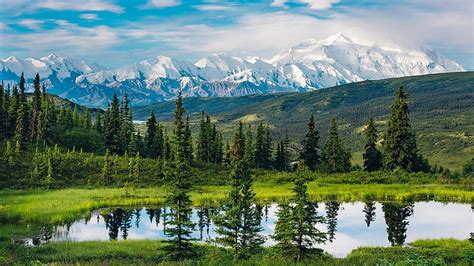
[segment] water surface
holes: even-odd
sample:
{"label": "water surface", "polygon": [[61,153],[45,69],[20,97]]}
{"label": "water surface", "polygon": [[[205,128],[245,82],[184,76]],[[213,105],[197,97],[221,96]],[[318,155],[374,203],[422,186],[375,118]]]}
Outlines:
{"label": "water surface", "polygon": [[[318,213],[326,218],[326,223],[318,226],[322,231],[328,232],[329,240],[324,244],[318,246],[333,255],[339,257],[345,256],[352,250],[361,246],[379,246],[402,245],[418,239],[439,238],[448,238],[467,239],[474,230],[474,218],[470,204],[427,202],[408,203],[404,204],[396,203],[361,202],[349,203],[326,202],[319,204]],[[165,209],[160,207],[141,207],[139,208],[112,208],[93,211],[90,216],[62,226],[44,228],[42,236],[33,242],[62,241],[111,240],[134,239],[166,239],[163,229],[166,225],[162,215]],[[212,215],[216,209],[209,207],[200,207],[193,210],[192,220],[197,224],[192,236],[199,241],[206,241],[215,238],[215,228],[212,222]],[[274,231],[278,207],[277,203],[261,207],[263,235],[270,236]],[[267,236],[265,246],[273,245],[272,239]]]}

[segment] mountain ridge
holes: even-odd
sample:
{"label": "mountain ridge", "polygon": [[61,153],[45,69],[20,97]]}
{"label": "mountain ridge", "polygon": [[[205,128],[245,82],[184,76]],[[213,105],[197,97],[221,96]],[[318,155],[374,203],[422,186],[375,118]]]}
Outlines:
{"label": "mountain ridge", "polygon": [[309,39],[289,48],[282,50],[271,58],[250,57],[244,58],[228,55],[224,53],[216,53],[198,60],[193,63],[160,55],[147,60],[113,69],[107,69],[70,57],[60,57],[54,54],[39,59],[29,58],[22,61],[12,57],[1,61],[0,80],[11,80],[24,71],[27,78],[31,79],[35,69],[43,77],[49,92],[87,106],[104,108],[114,94],[122,95],[128,94],[134,105],[143,105],[173,99],[180,89],[185,97],[241,96],[251,94],[262,94],[297,91],[304,92],[358,81],[436,73],[464,71],[463,67],[454,61],[432,51],[412,50],[400,48],[388,48],[376,45],[368,45],[355,42],[348,37],[340,33],[322,40]]}

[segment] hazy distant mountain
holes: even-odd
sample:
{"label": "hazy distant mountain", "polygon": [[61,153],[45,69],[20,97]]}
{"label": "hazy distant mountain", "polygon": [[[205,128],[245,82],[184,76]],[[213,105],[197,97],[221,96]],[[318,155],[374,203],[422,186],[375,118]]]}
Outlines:
{"label": "hazy distant mountain", "polygon": [[357,81],[370,80],[435,73],[464,71],[463,67],[457,63],[432,51],[410,50],[401,48],[388,48],[375,45],[371,46],[357,43],[340,33],[323,40],[310,39],[290,48],[283,50],[270,59],[258,58],[241,58],[219,53],[201,59],[193,63],[161,56],[115,69],[106,69],[69,57],[59,57],[54,54],[40,59],[29,58],[24,60],[19,60],[13,57],[1,61],[0,80],[16,80],[23,70],[30,80],[37,71],[45,81],[50,92],[84,105],[96,107],[105,107],[115,92],[118,96],[128,93],[134,105],[142,105],[174,98],[178,90],[182,90],[184,95],[189,97],[236,96],[252,94],[259,94],[294,91],[308,91]]}

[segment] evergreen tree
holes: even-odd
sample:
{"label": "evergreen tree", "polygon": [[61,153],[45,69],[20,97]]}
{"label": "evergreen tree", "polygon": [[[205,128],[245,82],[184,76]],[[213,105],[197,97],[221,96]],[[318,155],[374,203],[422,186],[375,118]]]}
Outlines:
{"label": "evergreen tree", "polygon": [[189,117],[187,117],[186,120],[184,132],[183,138],[184,136],[184,155],[189,164],[191,165],[193,160],[193,145],[192,136],[189,123]]}
{"label": "evergreen tree", "polygon": [[415,136],[412,132],[409,117],[409,113],[407,99],[407,95],[402,86],[395,92],[395,99],[392,105],[389,120],[385,134],[383,143],[384,147],[384,165],[386,169],[391,170],[398,168],[411,172],[416,172],[429,168],[418,152]]}
{"label": "evergreen tree", "polygon": [[8,138],[15,136],[16,126],[18,111],[20,108],[20,100],[18,90],[18,88],[15,84],[12,89],[12,93],[10,103],[8,114],[10,122],[8,128]]}
{"label": "evergreen tree", "polygon": [[85,129],[91,129],[92,127],[91,115],[88,108],[86,108],[82,113],[81,122],[80,126]]}
{"label": "evergreen tree", "polygon": [[209,144],[210,136],[210,119],[208,115],[207,118],[203,110],[201,116],[200,125],[200,129],[198,139],[198,151],[199,159],[204,162],[209,162],[210,160],[210,142]]}
{"label": "evergreen tree", "polygon": [[184,259],[195,256],[194,246],[193,248],[191,234],[195,226],[191,219],[192,211],[190,198],[188,194],[191,188],[191,174],[189,170],[189,161],[186,157],[187,145],[183,116],[185,111],[182,104],[182,96],[180,91],[176,101],[176,107],[174,115],[173,146],[172,145],[173,161],[169,163],[166,173],[167,178],[171,183],[172,191],[166,196],[166,202],[169,207],[169,211],[164,215],[168,222],[164,230],[165,234],[171,238],[165,248],[165,251],[169,259],[183,262]]}
{"label": "evergreen tree", "polygon": [[315,170],[319,166],[321,158],[319,152],[319,133],[315,127],[314,117],[315,116],[311,115],[308,125],[308,130],[305,137],[303,144],[303,149],[300,154],[300,159],[304,161],[305,165],[307,165],[311,170]]}
{"label": "evergreen tree", "polygon": [[148,120],[147,121],[147,134],[145,137],[146,148],[147,154],[149,157],[154,158],[161,157],[163,154],[163,136],[162,129],[158,123],[157,124],[156,118],[153,111],[152,111]]}
{"label": "evergreen tree", "polygon": [[18,84],[19,88],[19,105],[24,105],[26,106],[28,104],[25,92],[26,86],[26,82],[24,76],[24,74],[23,71],[20,77],[20,80]]}
{"label": "evergreen tree", "polygon": [[255,156],[255,146],[253,138],[252,130],[251,129],[251,125],[249,125],[245,136],[246,145],[245,148],[245,155],[246,159],[249,164],[249,167],[253,167],[254,166]]}
{"label": "evergreen tree", "polygon": [[[28,139],[29,133],[29,106],[27,100],[25,91],[26,87],[26,83],[23,72],[22,74],[19,83],[19,102],[17,118],[16,123],[15,134],[16,138],[20,132],[17,130],[21,128],[22,132],[21,134],[22,136],[20,141],[20,145],[23,149],[23,147]],[[21,115],[18,113],[22,113],[22,116],[19,120],[18,116]],[[18,125],[18,124],[21,120],[22,125]]]}
{"label": "evergreen tree", "polygon": [[4,161],[7,162],[7,166],[10,167],[13,165],[14,161],[14,152],[12,147],[10,141],[7,141],[6,143],[6,147],[4,155]]}
{"label": "evergreen tree", "polygon": [[38,140],[43,141],[44,144],[50,144],[51,142],[53,129],[55,120],[54,113],[54,108],[53,104],[49,98],[46,94],[46,90],[44,85],[42,86],[41,107],[41,111],[39,115],[38,124]]}
{"label": "evergreen tree", "polygon": [[25,105],[21,105],[18,110],[16,123],[15,134],[15,140],[19,145],[21,150],[22,149],[24,148],[27,140],[27,132],[25,128],[24,129],[25,124],[24,122],[26,119],[26,114],[27,110]]}
{"label": "evergreen tree", "polygon": [[94,123],[94,126],[93,126],[96,131],[102,134],[103,132],[102,117],[100,112],[97,112],[96,119]]}
{"label": "evergreen tree", "polygon": [[130,143],[133,132],[134,131],[132,111],[129,106],[129,101],[128,96],[126,93],[122,101],[121,114],[120,118],[121,118],[120,138],[123,151],[127,150],[128,147]]}
{"label": "evergreen tree", "polygon": [[309,174],[309,168],[300,162],[297,172],[297,176],[295,180],[293,189],[294,195],[291,199],[291,204],[286,204],[280,205],[280,210],[278,214],[278,220],[275,227],[275,232],[272,238],[277,242],[276,247],[283,256],[293,257],[294,260],[299,261],[314,253],[313,245],[326,242],[326,234],[317,229],[317,224],[323,223],[323,217],[317,214],[317,203],[310,200],[307,191],[307,185]]}
{"label": "evergreen tree", "polygon": [[322,157],[322,167],[325,171],[330,173],[341,172],[346,172],[350,171],[351,164],[350,163],[350,153],[344,149],[344,148],[338,134],[337,124],[335,119],[332,119],[331,124],[329,135],[323,148]]}
{"label": "evergreen tree", "polygon": [[34,91],[32,105],[31,116],[29,128],[29,136],[30,140],[35,141],[38,139],[38,131],[39,119],[41,111],[41,91],[40,78],[39,74],[36,74],[36,75],[33,82],[34,86]]}
{"label": "evergreen tree", "polygon": [[377,132],[374,121],[371,117],[368,122],[366,132],[365,130],[366,138],[365,151],[363,155],[364,163],[364,171],[376,171],[381,169],[383,165],[381,152],[376,148],[377,136]]}
{"label": "evergreen tree", "polygon": [[52,188],[54,180],[54,166],[53,162],[54,158],[53,157],[53,153],[50,148],[48,148],[47,155],[47,174],[44,180],[44,186],[47,188]]}
{"label": "evergreen tree", "polygon": [[112,184],[113,180],[112,173],[112,162],[110,158],[110,152],[108,148],[105,153],[103,165],[101,171],[101,179],[104,185],[108,185]]}
{"label": "evergreen tree", "polygon": [[216,242],[222,245],[232,248],[236,259],[246,259],[252,254],[258,251],[264,240],[259,233],[262,229],[260,225],[261,218],[259,210],[254,202],[255,194],[251,188],[252,180],[248,163],[245,157],[245,137],[243,133],[242,123],[239,123],[239,127],[233,139],[233,145],[230,151],[231,165],[231,172],[230,176],[232,181],[231,189],[225,202],[221,207],[215,218],[215,223],[217,227],[216,232],[218,235]]}
{"label": "evergreen tree", "polygon": [[280,141],[277,145],[277,152],[275,162],[275,167],[279,170],[284,171],[288,171],[289,169],[290,159],[289,148],[288,150],[289,143],[289,139],[287,134],[286,134],[284,139]]}
{"label": "evergreen tree", "polygon": [[[9,112],[8,112],[10,105],[10,94],[9,85],[6,90],[3,91],[2,95],[0,95],[1,98],[2,96],[2,106],[3,112],[4,114],[2,123],[0,125],[0,135],[5,139],[9,138],[9,131],[10,123]],[[1,89],[4,89],[3,85]]]}
{"label": "evergreen tree", "polygon": [[130,181],[138,184],[140,175],[140,154],[138,151],[134,157],[130,157],[129,162],[129,177]]}
{"label": "evergreen tree", "polygon": [[258,168],[264,168],[268,169],[271,168],[272,160],[272,141],[269,129],[268,127],[265,128],[261,122],[257,128],[257,132],[255,144],[255,166]]}
{"label": "evergreen tree", "polygon": [[0,85],[0,141],[1,141],[7,137],[6,134],[6,130],[5,125],[6,125],[5,121],[7,118],[7,112],[4,108],[4,102],[5,94],[4,90],[3,81]]}
{"label": "evergreen tree", "polygon": [[108,112],[108,117],[107,126],[105,130],[105,143],[108,148],[112,154],[116,154],[121,152],[120,139],[120,112],[119,103],[116,93],[114,95],[111,106]]}

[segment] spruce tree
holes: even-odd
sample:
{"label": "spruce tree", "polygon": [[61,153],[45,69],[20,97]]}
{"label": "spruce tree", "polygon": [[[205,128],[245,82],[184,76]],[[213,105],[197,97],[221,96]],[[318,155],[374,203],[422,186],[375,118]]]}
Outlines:
{"label": "spruce tree", "polygon": [[246,142],[245,151],[245,155],[246,159],[249,164],[249,167],[253,167],[254,166],[255,156],[255,146],[253,138],[253,134],[252,132],[251,125],[249,125],[245,136]]}
{"label": "spruce tree", "polygon": [[102,117],[100,112],[97,112],[96,119],[94,123],[94,126],[93,126],[96,131],[102,134],[103,132]]}
{"label": "spruce tree", "polygon": [[129,158],[129,181],[137,184],[139,183],[140,173],[140,155],[138,151],[135,156]]}
{"label": "spruce tree", "polygon": [[384,145],[384,165],[385,169],[392,170],[398,168],[411,172],[415,172],[423,170],[427,168],[426,163],[418,153],[418,151],[415,136],[412,132],[409,117],[409,113],[407,99],[407,95],[402,86],[395,92],[395,98],[391,107],[390,116],[384,138],[383,147]]}
{"label": "spruce tree", "polygon": [[277,242],[276,247],[279,252],[284,256],[291,257],[298,262],[312,254],[317,250],[312,247],[316,244],[324,243],[326,240],[326,234],[317,229],[317,225],[323,222],[323,217],[317,214],[317,203],[310,200],[307,191],[307,184],[309,177],[309,168],[300,160],[293,189],[294,195],[291,199],[291,204],[286,204],[280,205],[280,210],[278,214],[278,220],[275,227],[275,232],[272,238]]}
{"label": "spruce tree", "polygon": [[41,91],[40,78],[39,74],[36,74],[36,75],[33,82],[34,86],[34,91],[32,104],[31,117],[29,127],[29,137],[31,141],[36,141],[38,138],[38,131],[39,121],[41,110]]}
{"label": "spruce tree", "polygon": [[0,142],[7,137],[6,134],[6,130],[5,125],[6,125],[5,121],[7,118],[7,112],[4,108],[4,98],[5,98],[4,94],[5,94],[4,90],[3,81],[0,85]]}
{"label": "spruce tree", "polygon": [[[9,138],[9,131],[10,123],[9,112],[8,112],[10,104],[10,94],[9,85],[7,88],[0,97],[2,97],[2,107],[4,115],[3,120],[1,125],[0,123],[0,133],[3,137],[5,139]],[[2,88],[4,89],[3,85]]]}
{"label": "spruce tree", "polygon": [[216,232],[218,235],[215,241],[220,244],[229,247],[233,250],[235,259],[247,259],[253,253],[258,252],[264,241],[263,237],[259,233],[262,229],[260,225],[261,218],[259,210],[254,202],[255,194],[252,189],[252,179],[250,173],[250,168],[245,156],[245,137],[243,132],[242,123],[239,123],[239,127],[234,137],[232,147],[230,151],[231,167],[231,172],[230,176],[232,181],[231,189],[224,203],[219,210],[215,218]]}
{"label": "spruce tree", "polygon": [[105,144],[112,154],[116,154],[121,152],[120,139],[120,112],[119,103],[116,93],[114,95],[110,109],[108,113],[108,118],[107,125],[105,133]]}
{"label": "spruce tree", "polygon": [[198,151],[199,159],[204,162],[209,162],[210,160],[210,142],[209,144],[210,136],[210,119],[208,115],[207,118],[203,110],[201,113],[200,128],[199,134],[198,137]]}
{"label": "spruce tree", "polygon": [[305,165],[307,165],[311,170],[315,170],[319,166],[321,158],[319,152],[319,133],[315,127],[314,117],[315,116],[311,115],[308,125],[308,130],[305,136],[303,143],[303,149],[300,154],[300,159],[304,161]]}
{"label": "spruce tree", "polygon": [[186,117],[186,119],[185,128],[183,133],[184,141],[184,155],[189,164],[191,165],[193,161],[193,144],[192,135],[189,123],[189,117]]}
{"label": "spruce tree", "polygon": [[17,119],[15,125],[16,123],[15,134],[15,140],[19,145],[21,150],[25,147],[27,140],[27,132],[24,126],[25,126],[26,114],[27,110],[25,105],[21,105],[18,110],[16,117]]}
{"label": "spruce tree", "polygon": [[54,181],[54,166],[53,159],[54,161],[53,154],[53,153],[50,148],[48,148],[47,155],[47,173],[43,183],[46,188],[52,188]]}
{"label": "spruce tree", "polygon": [[185,131],[185,125],[183,121],[183,116],[185,111],[182,104],[182,96],[180,91],[176,101],[176,108],[174,114],[174,123],[172,153],[173,151],[173,161],[169,162],[165,173],[167,178],[170,182],[171,187],[171,191],[167,196],[165,201],[169,209],[165,216],[167,223],[166,227],[164,231],[167,236],[171,238],[168,242],[168,244],[164,249],[168,259],[182,262],[186,259],[196,255],[192,242],[191,234],[195,225],[191,220],[192,211],[190,198],[188,194],[191,188],[191,174],[189,170],[189,161],[186,157],[186,147],[187,143]]}
{"label": "spruce tree", "polygon": [[10,103],[8,111],[9,120],[8,133],[8,138],[15,136],[16,126],[18,111],[20,107],[20,101],[17,84],[16,86],[15,84],[12,89],[12,93],[10,101]]}
{"label": "spruce tree", "polygon": [[50,144],[53,132],[54,125],[55,119],[54,115],[55,113],[54,106],[50,99],[46,94],[46,90],[44,84],[42,87],[41,106],[41,110],[39,115],[38,124],[38,136],[37,138],[45,144]]}
{"label": "spruce tree", "polygon": [[265,134],[264,127],[262,123],[260,123],[257,128],[255,144],[255,166],[258,168],[264,168],[266,163],[265,160]]}
{"label": "spruce tree", "polygon": [[336,120],[332,118],[331,125],[329,135],[327,139],[323,148],[322,157],[322,169],[327,172],[331,173],[340,172],[346,172],[350,171],[351,164],[350,163],[350,153],[344,149],[342,142],[339,137],[338,132]]}
{"label": "spruce tree", "polygon": [[127,94],[126,93],[124,97],[123,97],[120,116],[121,120],[120,129],[120,137],[122,149],[123,151],[127,150],[128,146],[129,146],[134,129],[133,124],[132,112]]}
{"label": "spruce tree", "polygon": [[153,111],[152,110],[150,116],[148,119],[146,124],[147,126],[147,132],[145,138],[146,148],[146,152],[147,156],[154,158],[158,157],[159,151],[158,152],[158,147],[156,146],[157,142],[156,139],[157,139],[156,135],[157,131],[157,123],[156,118]]}
{"label": "spruce tree", "polygon": [[381,152],[377,149],[376,145],[377,139],[377,132],[374,121],[370,118],[367,125],[367,129],[365,130],[366,138],[365,151],[363,155],[364,163],[364,171],[376,171],[381,169],[383,165],[382,160],[382,156]]}
{"label": "spruce tree", "polygon": [[101,171],[101,175],[100,175],[102,183],[105,185],[109,185],[112,184],[113,180],[112,173],[112,162],[110,158],[110,152],[108,148],[105,153],[103,165]]}

